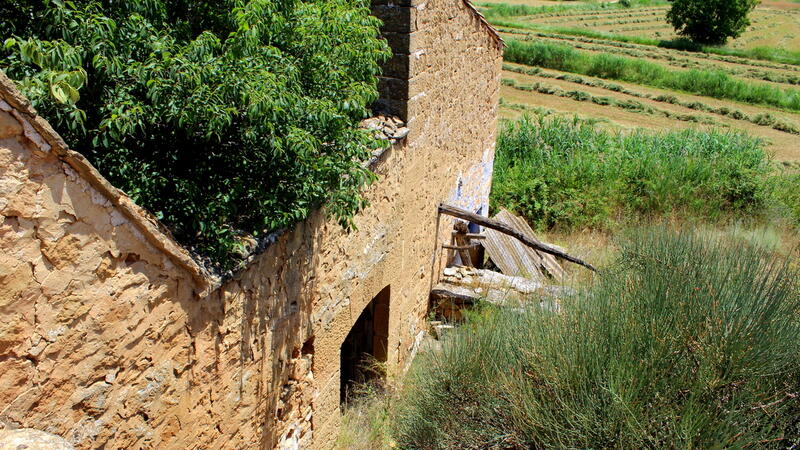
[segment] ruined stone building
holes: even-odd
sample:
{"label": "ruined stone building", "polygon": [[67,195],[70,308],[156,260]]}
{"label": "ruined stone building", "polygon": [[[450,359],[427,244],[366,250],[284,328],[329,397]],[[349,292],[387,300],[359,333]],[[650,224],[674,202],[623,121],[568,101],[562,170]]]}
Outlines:
{"label": "ruined stone building", "polygon": [[292,229],[278,234],[241,270],[223,282],[208,275],[181,245],[172,240],[155,219],[102,177],[76,149],[71,150],[18,93],[10,80],[0,73],[0,349],[0,428],[34,428],[60,435],[79,448],[212,448],[331,447],[339,429],[341,395],[353,373],[353,355],[366,352],[385,362],[389,371],[403,371],[424,329],[430,290],[443,265],[437,246],[452,232],[452,218],[436,218],[440,201],[486,215],[494,152],[502,41],[466,0],[375,0],[372,10],[385,21],[383,33],[394,52],[381,81],[379,109],[403,119],[409,133],[369,163],[379,179],[365,191],[371,205],[354,219],[358,230],[348,233],[319,211]]}

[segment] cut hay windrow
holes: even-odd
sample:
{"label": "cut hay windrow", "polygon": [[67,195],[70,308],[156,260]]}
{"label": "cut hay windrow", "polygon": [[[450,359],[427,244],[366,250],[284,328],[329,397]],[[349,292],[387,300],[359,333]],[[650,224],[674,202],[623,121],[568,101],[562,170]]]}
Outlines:
{"label": "cut hay windrow", "polygon": [[673,95],[653,95],[632,90],[618,84],[595,79],[587,79],[577,75],[569,74],[561,74],[545,72],[538,68],[527,68],[504,64],[502,68],[506,71],[545,78],[560,80],[592,87],[596,87],[623,94],[652,101],[671,104],[698,111],[705,112],[730,118],[736,120],[746,121],[756,125],[763,126],[791,134],[800,135],[800,127],[790,123],[767,112],[753,115],[749,115],[734,108],[710,106],[701,102],[691,101],[683,101]]}
{"label": "cut hay windrow", "polygon": [[[659,51],[648,48],[642,49],[611,46],[602,44],[586,43],[577,40],[573,40],[568,43],[576,49],[594,52],[608,52],[638,58],[645,58],[671,66],[683,69],[716,70],[722,70],[735,76],[779,84],[800,85],[800,73],[783,73],[767,70],[763,70],[752,67],[720,66],[706,58],[699,58],[685,57],[674,53]],[[535,39],[542,39],[554,42],[565,41],[558,37],[546,37],[536,36]],[[529,41],[534,39],[534,35],[530,35],[521,40]]]}
{"label": "cut hay windrow", "polygon": [[565,90],[555,86],[540,82],[536,82],[529,84],[521,84],[511,79],[503,79],[501,84],[521,91],[536,92],[542,94],[566,98],[582,102],[590,102],[602,106],[607,106],[640,113],[654,115],[659,115],[671,119],[708,125],[722,126],[722,124],[708,116],[677,113],[649,106],[634,100],[620,100],[615,98],[604,96],[596,96],[583,91],[575,90]]}
{"label": "cut hay windrow", "polygon": [[503,56],[506,61],[609,79],[613,79],[661,88],[686,92],[719,99],[734,100],[757,105],[766,105],[793,111],[800,111],[800,90],[792,89],[781,89],[765,84],[756,84],[733,78],[727,73],[720,71],[691,70],[683,72],[673,72],[661,65],[652,62],[605,53],[593,54],[576,50],[569,46],[537,41],[533,42],[510,40]]}
{"label": "cut hay windrow", "polygon": [[584,28],[568,27],[557,27],[534,23],[524,23],[517,21],[494,19],[491,23],[497,27],[557,34],[607,40],[623,43],[635,44],[687,51],[697,54],[713,54],[728,57],[767,61],[794,66],[794,70],[800,70],[800,51],[769,47],[756,47],[745,49],[737,49],[726,47],[702,46],[680,39],[671,40],[657,39],[641,36],[616,34],[605,31],[601,31]]}
{"label": "cut hay windrow", "polygon": [[[713,53],[707,53],[683,50],[676,45],[671,47],[667,43],[655,44],[640,44],[609,39],[584,36],[583,30],[573,30],[576,34],[525,30],[516,28],[498,27],[501,33],[517,36],[524,36],[528,39],[535,37],[563,41],[568,41],[572,46],[574,42],[596,44],[602,46],[625,49],[633,49],[650,52],[654,54],[662,54],[666,58],[672,55],[678,55],[689,58],[706,59],[712,61],[717,61],[745,66],[785,71],[795,73],[800,77],[800,66],[788,64],[768,62],[768,61],[737,56],[729,56]],[[612,48],[606,51],[617,51]]]}

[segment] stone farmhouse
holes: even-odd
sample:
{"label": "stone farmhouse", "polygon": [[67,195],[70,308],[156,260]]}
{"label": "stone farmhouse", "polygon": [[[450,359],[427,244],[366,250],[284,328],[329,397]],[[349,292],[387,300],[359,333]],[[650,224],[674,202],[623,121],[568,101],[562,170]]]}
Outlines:
{"label": "stone farmhouse", "polygon": [[379,179],[366,189],[371,205],[354,219],[358,230],[347,233],[321,211],[262,243],[243,269],[223,280],[212,276],[148,213],[107,182],[76,149],[72,150],[29,105],[1,72],[0,76],[0,428],[32,428],[59,435],[78,448],[328,448],[334,445],[341,419],[340,401],[357,368],[357,355],[366,353],[385,363],[389,371],[403,371],[424,332],[430,292],[446,262],[439,245],[451,235],[454,219],[436,214],[440,201],[486,216],[494,153],[503,41],[467,0],[374,0],[373,12],[385,22],[382,32],[395,54],[385,67],[377,109],[402,121],[406,130],[369,163]]}

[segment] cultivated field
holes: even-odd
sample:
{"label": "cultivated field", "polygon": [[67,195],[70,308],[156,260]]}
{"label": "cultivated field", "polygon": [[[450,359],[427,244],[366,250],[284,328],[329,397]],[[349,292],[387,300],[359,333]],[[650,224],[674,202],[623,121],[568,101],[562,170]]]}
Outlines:
{"label": "cultivated field", "polygon": [[[483,11],[509,45],[515,41],[525,44],[507,53],[502,91],[501,115],[505,118],[515,118],[532,111],[575,115],[594,120],[606,127],[627,130],[638,128],[660,130],[694,128],[713,128],[742,131],[765,140],[778,161],[800,161],[800,3],[765,1],[751,15],[752,24],[744,34],[721,48],[690,48],[680,41],[664,17],[669,7],[666,2],[641,0],[628,9],[612,3],[570,1],[510,0],[481,3]],[[623,63],[626,68],[617,70],[608,67]]]}

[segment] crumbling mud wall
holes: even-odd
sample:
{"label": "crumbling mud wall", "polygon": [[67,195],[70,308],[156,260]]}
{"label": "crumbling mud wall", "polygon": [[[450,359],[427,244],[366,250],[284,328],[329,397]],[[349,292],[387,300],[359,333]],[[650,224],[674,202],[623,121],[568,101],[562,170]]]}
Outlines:
{"label": "crumbling mud wall", "polygon": [[0,427],[35,428],[62,436],[78,447],[253,448],[289,447],[326,448],[333,444],[340,422],[340,347],[367,303],[390,286],[387,361],[389,371],[402,370],[424,325],[429,289],[442,265],[437,246],[450,237],[451,219],[437,220],[436,207],[441,201],[485,213],[494,148],[502,43],[464,0],[411,1],[401,7],[409,20],[406,40],[392,43],[402,67],[395,83],[405,94],[392,93],[411,132],[406,139],[386,150],[372,166],[379,180],[365,190],[371,205],[354,219],[358,230],[346,233],[320,210],[292,229],[282,233],[240,273],[223,283],[209,275],[148,215],[107,182],[77,153],[71,151],[17,94],[8,79],[0,75],[0,341]]}

